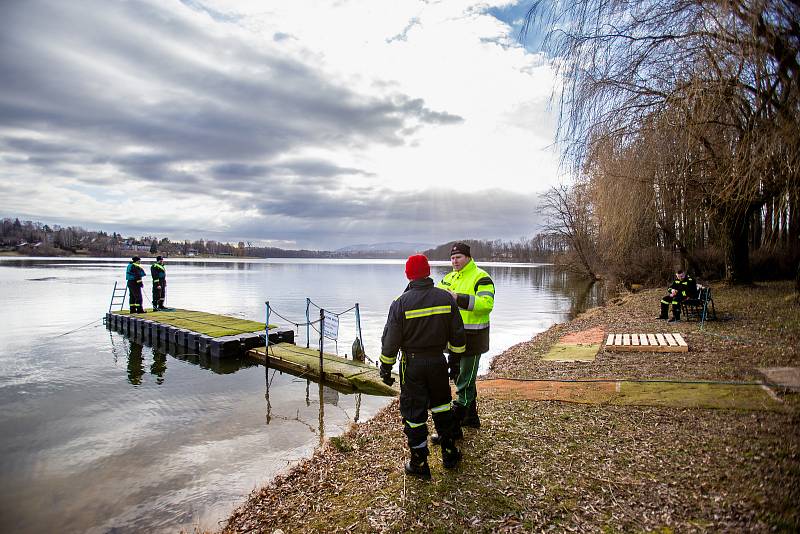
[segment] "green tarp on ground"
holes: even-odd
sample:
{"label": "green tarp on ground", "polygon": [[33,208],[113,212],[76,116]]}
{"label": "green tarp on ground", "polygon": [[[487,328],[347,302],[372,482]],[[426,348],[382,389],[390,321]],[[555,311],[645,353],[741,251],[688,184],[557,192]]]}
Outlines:
{"label": "green tarp on ground", "polygon": [[600,348],[600,344],[584,344],[562,343],[556,343],[550,349],[542,358],[543,360],[550,361],[570,362],[573,361],[594,361]]}
{"label": "green tarp on ground", "polygon": [[617,405],[632,405],[665,406],[683,408],[742,409],[749,410],[771,410],[779,408],[781,403],[772,398],[761,385],[744,385],[701,383],[654,383],[622,382],[619,391],[610,402]]}

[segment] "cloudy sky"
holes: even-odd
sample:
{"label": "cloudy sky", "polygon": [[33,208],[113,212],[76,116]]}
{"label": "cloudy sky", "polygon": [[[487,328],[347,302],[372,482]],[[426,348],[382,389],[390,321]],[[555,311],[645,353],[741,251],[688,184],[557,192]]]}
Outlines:
{"label": "cloudy sky", "polygon": [[288,248],[332,249],[351,244],[396,241],[436,244],[457,238],[512,239],[536,234],[538,222],[536,195],[558,181],[557,156],[553,149],[554,113],[548,108],[554,80],[546,59],[518,42],[519,23],[530,1],[340,0],[335,1],[179,0],[2,0],[0,12],[0,215],[140,235],[243,241]]}

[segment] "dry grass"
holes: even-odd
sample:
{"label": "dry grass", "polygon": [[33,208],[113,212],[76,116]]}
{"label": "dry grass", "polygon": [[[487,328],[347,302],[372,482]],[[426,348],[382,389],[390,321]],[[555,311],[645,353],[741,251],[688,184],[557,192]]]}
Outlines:
{"label": "dry grass", "polygon": [[[773,412],[579,404],[550,401],[482,399],[480,404],[484,424],[480,430],[466,429],[463,464],[452,473],[444,470],[434,448],[431,463],[434,480],[428,483],[404,477],[401,466],[407,454],[396,402],[367,422],[330,441],[313,456],[250,497],[231,517],[223,532],[282,532],[523,531],[537,530],[614,532],[619,531],[705,532],[728,531],[800,531],[800,411],[792,400],[784,411]],[[613,327],[652,328],[658,296],[651,291],[624,298],[620,306],[611,306],[552,329],[528,343],[517,346],[498,358],[491,371],[494,375],[553,376],[623,375],[639,378],[674,376],[741,379],[754,378],[753,365],[798,363],[797,310],[782,310],[777,300],[783,288],[780,283],[759,288],[718,292],[718,308],[728,319],[709,326],[707,334],[685,329],[693,350],[687,355],[645,355],[654,361],[636,361],[636,355],[601,353],[598,362],[577,364],[542,363],[535,357],[562,335],[602,324]]]}
{"label": "dry grass", "polygon": [[[640,379],[669,378],[748,381],[761,379],[755,368],[771,366],[800,366],[800,307],[792,301],[792,282],[771,282],[752,287],[713,288],[719,321],[708,321],[701,332],[698,322],[667,323],[656,319],[663,290],[649,290],[619,297],[607,306],[593,309],[570,322],[555,325],[532,340],[512,347],[494,360],[489,375],[494,378],[510,376],[521,378],[631,378]],[[691,348],[688,353],[646,353],[601,351],[594,362],[563,363],[544,361],[539,359],[561,336],[599,326],[614,333],[681,332]]]}

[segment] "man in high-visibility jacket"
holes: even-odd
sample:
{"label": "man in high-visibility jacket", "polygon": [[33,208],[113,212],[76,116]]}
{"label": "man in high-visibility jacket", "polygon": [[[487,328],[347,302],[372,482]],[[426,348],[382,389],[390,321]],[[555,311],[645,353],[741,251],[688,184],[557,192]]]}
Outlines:
{"label": "man in high-visibility jacket", "polygon": [[131,259],[126,269],[126,279],[129,295],[129,299],[130,313],[145,313],[142,303],[142,289],[143,283],[142,278],[147,275],[139,263],[140,259],[137,255]]}
{"label": "man in high-visibility jacket", "polygon": [[154,311],[166,309],[164,306],[166,290],[166,271],[163,262],[163,257],[157,255],[156,262],[151,265],[152,287],[152,302]]}
{"label": "man in high-visibility jacket", "polygon": [[465,350],[465,334],[462,320],[457,307],[448,293],[435,287],[430,275],[429,263],[424,255],[412,255],[406,263],[406,275],[410,281],[404,293],[392,302],[382,337],[380,376],[390,386],[394,380],[390,373],[396,361],[398,350],[402,351],[400,366],[400,379],[401,383],[400,408],[411,457],[404,470],[407,474],[427,479],[431,477],[428,461],[427,419],[430,408],[435,428],[440,437],[443,466],[448,469],[455,468],[462,456],[456,446],[454,434],[458,426],[452,415],[447,361],[444,355],[445,348],[456,354]]}
{"label": "man in high-visibility jacket", "polygon": [[469,245],[458,241],[451,248],[451,263],[453,270],[444,277],[438,286],[449,291],[458,305],[464,324],[466,336],[466,351],[461,355],[451,353],[449,358],[450,374],[456,384],[457,394],[453,404],[454,414],[461,426],[480,428],[480,423],[477,408],[476,378],[481,354],[489,350],[489,316],[494,306],[495,286],[489,274],[477,266],[472,258]]}

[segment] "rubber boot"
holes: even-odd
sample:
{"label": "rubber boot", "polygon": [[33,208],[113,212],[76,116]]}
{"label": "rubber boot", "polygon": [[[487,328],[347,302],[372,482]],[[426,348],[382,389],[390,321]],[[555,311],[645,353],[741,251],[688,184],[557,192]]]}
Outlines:
{"label": "rubber boot", "polygon": [[410,449],[411,453],[411,457],[410,461],[405,463],[404,469],[406,474],[412,476],[428,480],[431,479],[431,472],[427,461],[428,453],[428,447],[423,447],[419,448],[414,448]]}
{"label": "rubber boot", "polygon": [[668,313],[669,305],[667,304],[661,303],[661,310],[660,315],[657,319],[663,320],[667,320],[668,318]]}
{"label": "rubber boot", "polygon": [[443,465],[446,469],[452,469],[456,467],[461,459],[462,455],[458,448],[457,448],[453,439],[446,438],[442,438],[441,443],[441,450]]}
{"label": "rubber boot", "polygon": [[672,318],[667,321],[669,322],[679,322],[680,320],[680,308],[677,306],[673,306],[673,314]]}
{"label": "rubber boot", "polygon": [[477,399],[475,399],[470,405],[465,408],[466,412],[461,422],[461,426],[475,428],[480,428],[480,421],[477,410]]}

